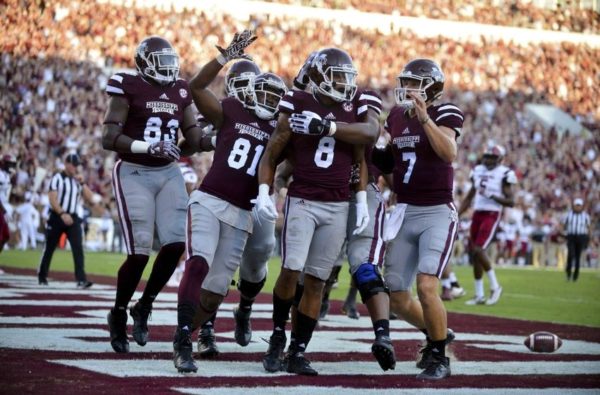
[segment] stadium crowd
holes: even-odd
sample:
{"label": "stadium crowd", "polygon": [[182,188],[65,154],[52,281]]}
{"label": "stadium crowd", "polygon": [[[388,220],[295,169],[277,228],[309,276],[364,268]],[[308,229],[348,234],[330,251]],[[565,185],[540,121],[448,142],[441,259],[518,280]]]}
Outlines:
{"label": "stadium crowd", "polygon": [[350,8],[366,12],[373,12],[406,16],[420,17],[424,16],[429,18],[517,27],[557,31],[596,34],[600,33],[600,18],[599,14],[590,9],[580,9],[576,1],[556,2],[556,10],[538,7],[532,0],[518,0],[508,1],[488,0],[484,1],[464,0],[447,1],[439,0],[432,1],[416,0],[352,0],[348,1],[334,0],[284,0],[285,3],[312,7],[321,7],[337,9],[346,9]]}
{"label": "stadium crowd", "polygon": [[[347,28],[335,23],[325,26],[316,21],[300,21],[293,18],[252,17],[252,23],[261,37],[252,48],[251,53],[263,70],[272,70],[290,81],[310,50],[336,44],[349,50],[355,59],[359,70],[359,84],[380,90],[388,110],[393,104],[395,78],[406,59],[421,56],[437,59],[446,73],[448,98],[464,109],[465,121],[457,168],[457,200],[468,188],[468,174],[486,142],[492,140],[504,146],[508,153],[503,163],[514,168],[519,176],[517,218],[538,218],[555,227],[574,194],[585,198],[596,224],[600,223],[600,133],[600,109],[590,98],[595,96],[595,83],[600,72],[598,49],[565,43],[520,46],[501,41],[472,43],[452,41],[444,38],[424,39],[409,30],[394,36],[382,36],[374,31]],[[138,42],[149,34],[161,34],[168,38],[179,52],[185,77],[190,77],[200,63],[214,55],[214,44],[226,41],[241,23],[224,14],[209,15],[197,9],[177,13],[142,7],[123,10],[119,6],[95,2],[78,4],[69,0],[34,2],[25,7],[15,0],[10,0],[2,6],[3,24],[9,28],[0,38],[2,53],[0,69],[0,111],[1,147],[19,158],[19,168],[14,180],[13,195],[22,196],[32,189],[37,167],[43,167],[52,175],[66,150],[78,151],[84,160],[88,185],[108,202],[112,196],[110,175],[115,158],[101,148],[101,126],[107,100],[104,89],[111,70],[133,66],[133,53]],[[592,132],[576,136],[543,129],[524,109],[527,102],[552,103],[573,115]],[[203,154],[192,159],[201,180],[211,163],[211,155]],[[588,18],[597,27],[597,15]],[[105,208],[109,211],[114,208],[108,203]],[[395,50],[390,52],[390,41]]]}

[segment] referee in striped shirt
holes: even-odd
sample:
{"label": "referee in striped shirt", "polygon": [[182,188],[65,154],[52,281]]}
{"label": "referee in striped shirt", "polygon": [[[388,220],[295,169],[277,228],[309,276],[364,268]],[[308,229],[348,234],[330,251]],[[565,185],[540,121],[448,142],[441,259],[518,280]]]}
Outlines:
{"label": "referee in striped shirt", "polygon": [[65,159],[65,170],[55,174],[51,181],[48,195],[51,209],[46,228],[46,241],[38,272],[38,280],[40,285],[48,285],[47,279],[49,268],[53,254],[59,242],[61,235],[66,232],[72,251],[75,269],[75,276],[78,288],[89,288],[93,283],[88,281],[84,269],[83,240],[82,220],[76,212],[82,195],[87,202],[92,202],[94,194],[83,182],[83,176],[79,173],[80,159],[77,154],[68,154]]}
{"label": "referee in striped shirt", "polygon": [[[580,265],[580,258],[582,253],[587,247],[589,240],[589,236],[591,233],[591,220],[589,215],[583,211],[583,200],[579,198],[574,199],[572,208],[567,214],[563,223],[563,234],[566,233],[568,255],[567,256],[567,265],[566,267],[567,281],[576,281],[578,277]],[[572,275],[572,267],[574,270]]]}

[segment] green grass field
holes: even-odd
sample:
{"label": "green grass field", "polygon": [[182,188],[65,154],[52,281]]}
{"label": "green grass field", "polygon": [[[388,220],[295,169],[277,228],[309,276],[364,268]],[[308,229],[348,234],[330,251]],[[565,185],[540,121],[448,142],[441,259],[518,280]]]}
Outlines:
{"label": "green grass field", "polygon": [[[463,302],[473,294],[473,286],[472,271],[470,267],[461,266],[454,268],[459,280],[468,293],[466,297],[446,303],[448,311],[539,321],[585,325],[600,327],[600,271],[582,270],[578,283],[566,282],[564,273],[552,269],[508,268],[496,268],[497,276],[505,291],[499,303],[494,306],[466,306]],[[86,256],[86,270],[88,274],[115,276],[124,258],[121,254],[88,252]],[[9,250],[0,254],[0,266],[37,269],[41,251],[17,251]],[[51,267],[50,279],[54,271],[73,272],[73,264],[70,252],[56,251]],[[349,275],[347,270],[341,270],[338,288],[333,290],[331,297],[335,299],[344,299],[348,288]],[[273,258],[269,264],[269,275],[264,291],[271,292],[279,270],[280,258]],[[150,274],[150,263],[144,272],[144,279]],[[487,290],[487,277],[484,281]]]}

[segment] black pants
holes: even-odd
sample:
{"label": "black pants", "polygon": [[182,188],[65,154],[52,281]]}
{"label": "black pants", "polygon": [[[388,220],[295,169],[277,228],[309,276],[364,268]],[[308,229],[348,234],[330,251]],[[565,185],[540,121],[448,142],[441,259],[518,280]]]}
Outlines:
{"label": "black pants", "polygon": [[84,269],[84,261],[82,241],[82,221],[79,217],[72,215],[73,221],[73,225],[67,226],[55,212],[51,211],[47,224],[46,231],[46,241],[42,257],[38,271],[38,278],[43,281],[47,278],[50,265],[53,254],[59,242],[61,235],[65,233],[70,244],[73,256],[75,269],[75,278],[77,282],[83,282],[87,281],[86,275]]}
{"label": "black pants", "polygon": [[573,281],[577,280],[579,272],[580,264],[580,259],[582,252],[586,249],[589,238],[587,235],[567,235],[567,247],[568,251],[566,271],[568,279],[571,279],[571,275],[572,267],[574,266],[573,276],[572,277]]}

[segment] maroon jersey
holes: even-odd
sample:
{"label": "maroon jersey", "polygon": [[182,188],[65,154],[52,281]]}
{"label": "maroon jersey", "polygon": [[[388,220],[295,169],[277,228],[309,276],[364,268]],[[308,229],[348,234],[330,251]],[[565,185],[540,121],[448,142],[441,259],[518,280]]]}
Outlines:
{"label": "maroon jersey", "polygon": [[[184,110],[192,103],[191,94],[187,82],[179,78],[175,83],[168,86],[162,86],[148,82],[136,73],[121,72],[112,76],[108,82],[106,89],[107,95],[123,97],[129,101],[129,109],[126,123],[123,127],[123,134],[133,139],[153,143],[157,141],[178,140],[178,131],[183,122]],[[170,160],[151,156],[147,154],[119,153],[119,158],[125,161],[148,166],[163,166],[169,164]]]}
{"label": "maroon jersey", "polygon": [[252,210],[252,205],[249,200],[256,198],[258,191],[258,182],[257,171],[260,160],[276,124],[276,120],[263,120],[247,109],[235,98],[227,98],[222,101],[223,117],[223,123],[220,130],[217,134],[217,142],[212,165],[199,188],[200,190],[222,199],[236,206],[246,210]]}
{"label": "maroon jersey", "polygon": [[[449,203],[453,201],[453,168],[451,163],[446,163],[435,153],[423,128],[416,116],[411,118],[402,107],[394,107],[387,118],[385,126],[391,136],[392,151],[394,156],[394,191],[397,195],[398,202],[421,206],[428,206]],[[463,122],[463,115],[460,109],[453,104],[445,103],[445,104],[430,106],[427,111],[431,119],[439,126],[449,127],[456,132],[457,138],[460,134]]]}
{"label": "maroon jersey", "polygon": [[[293,180],[287,192],[291,196],[317,201],[348,201],[350,196],[350,189],[349,185],[353,155],[353,146],[328,136],[315,136],[292,133],[288,147],[290,151],[290,160],[294,163]],[[313,94],[301,91],[291,90],[281,100],[279,104],[279,111],[288,114],[306,111],[316,113],[322,118],[337,122],[354,123],[364,121],[367,113],[367,105],[365,100],[360,100],[361,92],[357,93],[352,101],[339,103],[329,107],[322,105]]]}

